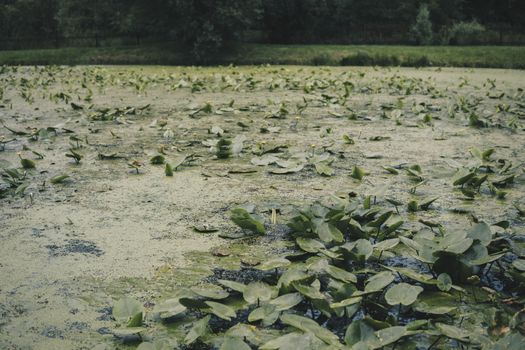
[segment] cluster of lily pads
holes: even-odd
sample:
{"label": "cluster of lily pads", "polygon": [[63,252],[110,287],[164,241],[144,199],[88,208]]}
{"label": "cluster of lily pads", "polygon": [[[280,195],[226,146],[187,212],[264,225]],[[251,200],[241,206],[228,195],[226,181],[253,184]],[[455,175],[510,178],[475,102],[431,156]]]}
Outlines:
{"label": "cluster of lily pads", "polygon": [[[429,210],[438,197],[420,198],[414,194],[431,181],[419,164],[383,165],[389,177],[404,173],[410,183],[410,201],[375,195],[360,197],[356,194],[315,203],[298,212],[288,223],[291,248],[266,262],[231,274],[231,279],[213,276],[201,285],[179,290],[171,299],[142,303],[130,298],[121,299],[112,307],[116,323],[114,335],[127,341],[138,341],[140,350],[173,348],[264,349],[426,349],[453,348],[520,349],[524,339],[525,241],[509,220],[485,223],[472,216],[473,226],[463,229],[447,228],[447,223],[417,215]],[[374,71],[336,71],[320,68],[314,70],[260,67],[248,71],[230,66],[215,74],[199,68],[181,70],[176,73],[143,74],[140,70],[121,71],[94,67],[0,67],[0,108],[13,109],[13,101],[20,98],[31,106],[41,100],[51,101],[74,117],[92,124],[91,133],[98,133],[100,124],[130,126],[142,116],[151,117],[151,105],[115,107],[94,105],[94,94],[104,94],[108,88],[129,89],[142,96],[157,87],[168,92],[183,90],[191,94],[229,92],[242,93],[292,91],[304,94],[298,103],[280,98],[261,103],[247,101],[237,106],[234,100],[191,104],[151,123],[163,144],[155,155],[137,159],[118,153],[98,153],[97,160],[123,160],[138,174],[147,163],[164,167],[167,176],[202,159],[225,160],[249,155],[250,168],[234,169],[230,172],[255,172],[263,166],[273,175],[290,175],[308,170],[326,177],[342,173],[362,183],[373,174],[355,161],[343,161],[355,144],[388,141],[392,136],[376,135],[364,139],[354,133],[335,140],[333,128],[309,125],[301,119],[309,114],[324,118],[335,118],[348,124],[377,121],[405,127],[432,128],[441,118],[459,119],[472,128],[502,128],[510,134],[524,129],[525,97],[523,89],[501,91],[494,80],[487,80],[482,88],[461,77],[457,87],[439,88],[434,80],[409,77],[395,73],[365,79]],[[3,169],[0,196],[24,195],[44,154],[27,145],[59,136],[69,136],[66,156],[79,165],[93,148],[87,138],[61,126],[20,130],[2,125],[14,138],[0,138],[0,151],[23,136],[28,142],[20,156],[20,167]],[[469,149],[472,157],[446,185],[463,195],[460,200],[471,201],[484,195],[504,200],[512,186],[523,178],[523,164],[495,158],[495,149]],[[276,219],[269,224],[252,210],[237,207],[230,212],[233,223],[255,235],[272,235]],[[221,119],[200,135],[192,136],[166,126],[176,118],[213,118]],[[285,127],[294,132],[317,128],[320,137],[302,146],[275,142],[275,138]],[[379,93],[393,98],[376,108],[370,102],[354,103],[357,96],[369,99]],[[55,185],[68,179],[68,174],[39,175]],[[178,156],[174,162],[166,148],[176,149]],[[514,204],[519,216],[525,215],[520,203]],[[241,116],[236,123],[226,119],[233,116]],[[207,148],[209,152],[195,150],[195,145]],[[366,159],[379,159],[381,155],[371,154]],[[166,331],[159,331],[159,323],[165,324]],[[109,130],[114,140],[121,137]],[[247,130],[255,139],[246,138]],[[423,223],[424,230],[413,222]]]}
{"label": "cluster of lily pads", "polygon": [[[386,203],[373,203],[370,197],[359,197],[352,193],[348,198],[333,197],[322,202],[316,202],[298,212],[289,222],[289,238],[296,247],[253,268],[258,272],[243,280],[243,271],[239,271],[235,280],[216,279],[209,283],[181,290],[173,298],[160,302],[146,312],[141,303],[127,297],[118,301],[112,312],[122,326],[113,333],[122,338],[134,336],[134,340],[144,340],[139,349],[165,349],[167,345],[188,348],[247,349],[407,349],[454,348],[519,349],[525,337],[525,310],[520,309],[525,301],[525,266],[523,242],[508,230],[481,221],[462,231],[449,231],[442,226],[435,230],[428,228],[414,232],[404,227],[405,218],[388,208]],[[271,229],[267,230],[261,217],[239,208],[232,210],[232,220],[242,228],[258,235],[271,234]],[[157,321],[185,330],[180,338],[156,338],[148,333],[148,324]]]}

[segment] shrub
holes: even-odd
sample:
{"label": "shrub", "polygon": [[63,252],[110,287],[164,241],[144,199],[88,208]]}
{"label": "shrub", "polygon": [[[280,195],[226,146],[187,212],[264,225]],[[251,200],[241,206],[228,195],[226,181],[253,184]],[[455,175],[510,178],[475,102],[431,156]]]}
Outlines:
{"label": "shrub", "polygon": [[356,54],[344,57],[340,60],[340,65],[345,66],[370,66],[374,65],[383,66],[397,66],[401,65],[401,61],[399,57],[395,55],[391,55],[377,54],[372,56],[366,52],[360,51],[356,53]]}
{"label": "shrub", "polygon": [[475,20],[469,22],[460,22],[453,25],[450,29],[448,35],[448,44],[458,45],[481,44],[490,42],[491,38],[490,32],[486,30],[484,26]]}
{"label": "shrub", "polygon": [[399,57],[395,55],[379,55],[379,54],[374,56],[374,59],[375,65],[382,66],[398,66],[402,63]]}
{"label": "shrub", "polygon": [[403,66],[410,67],[425,67],[432,66],[432,62],[430,60],[426,55],[421,55],[423,56],[416,57],[410,56],[405,59],[402,63]]}
{"label": "shrub", "polygon": [[327,54],[325,53],[314,56],[311,60],[311,64],[317,66],[325,66],[334,65],[333,59]]}
{"label": "shrub", "polygon": [[349,56],[343,57],[341,61],[341,65],[346,66],[369,66],[374,64],[374,62],[373,57],[368,54],[367,52],[359,51],[357,53]]}
{"label": "shrub", "polygon": [[432,24],[430,20],[430,13],[426,4],[422,4],[419,9],[419,11],[414,24],[411,28],[410,33],[411,36],[415,41],[418,45],[428,45],[432,43],[433,35],[432,28]]}

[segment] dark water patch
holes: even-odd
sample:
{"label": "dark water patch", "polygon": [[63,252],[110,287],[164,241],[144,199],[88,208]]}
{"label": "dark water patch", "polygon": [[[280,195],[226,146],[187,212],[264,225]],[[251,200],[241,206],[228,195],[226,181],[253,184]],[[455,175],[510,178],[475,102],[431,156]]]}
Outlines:
{"label": "dark water patch", "polygon": [[76,239],[72,239],[67,241],[67,243],[61,246],[53,244],[54,245],[45,245],[49,250],[50,255],[55,256],[63,256],[68,255],[74,253],[91,254],[97,256],[97,257],[103,255],[104,253],[96,244],[90,241]]}

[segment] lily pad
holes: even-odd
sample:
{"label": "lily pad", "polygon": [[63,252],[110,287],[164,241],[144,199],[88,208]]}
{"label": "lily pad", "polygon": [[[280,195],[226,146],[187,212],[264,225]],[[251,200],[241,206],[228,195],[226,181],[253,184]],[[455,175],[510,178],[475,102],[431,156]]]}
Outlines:
{"label": "lily pad", "polygon": [[439,315],[443,315],[451,312],[457,309],[457,303],[455,299],[451,294],[440,292],[422,292],[419,296],[417,301],[413,307],[416,311],[429,314]]}
{"label": "lily pad", "polygon": [[143,308],[141,303],[134,299],[129,297],[124,297],[116,302],[112,309],[113,317],[118,321],[123,323],[127,323],[128,327],[136,327],[142,325],[142,318]]}
{"label": "lily pad", "polygon": [[186,307],[179,303],[179,299],[169,299],[155,306],[153,312],[159,313],[159,316],[163,319],[171,318],[183,314],[187,310]]}
{"label": "lily pad", "polygon": [[210,286],[195,287],[191,288],[191,291],[199,296],[206,298],[219,300],[227,298],[230,294],[218,286],[212,285],[208,285]]}
{"label": "lily pad", "polygon": [[321,326],[316,322],[312,319],[297,315],[289,314],[285,314],[281,316],[281,321],[285,324],[289,325],[305,332],[311,333],[326,343],[332,345],[340,345],[338,336],[334,334],[327,329]]}
{"label": "lily pad", "polygon": [[272,299],[276,293],[276,289],[273,287],[263,282],[253,282],[245,286],[243,293],[243,296],[246,301],[251,304],[268,301]]}
{"label": "lily pad", "polygon": [[380,291],[384,289],[384,288],[394,281],[394,275],[389,271],[383,271],[378,273],[370,278],[368,280],[365,286],[365,291],[369,292],[370,291]]}
{"label": "lily pad", "polygon": [[236,317],[236,313],[234,309],[229,306],[219,303],[211,301],[206,301],[205,303],[210,307],[210,311],[216,316],[225,320],[230,321],[231,319]]}
{"label": "lily pad", "polygon": [[234,337],[226,337],[223,342],[219,350],[251,350],[251,347],[242,340],[238,338]]}
{"label": "lily pad", "polygon": [[253,216],[244,209],[240,208],[236,208],[231,211],[231,218],[233,222],[243,229],[246,229],[251,231],[254,233],[262,235],[266,233],[266,230],[263,223],[259,221]]}
{"label": "lily pad", "polygon": [[486,246],[491,242],[493,237],[491,236],[493,235],[489,225],[483,222],[482,222],[475,225],[468,231],[467,236],[468,237],[477,240]]}
{"label": "lily pad", "polygon": [[195,322],[194,323],[192,327],[186,336],[184,340],[185,344],[189,345],[193,343],[198,339],[203,336],[207,333],[208,325],[211,318],[211,316],[209,315]]}
{"label": "lily pad", "polygon": [[435,325],[438,330],[444,335],[450,338],[458,340],[462,342],[469,342],[469,338],[470,332],[460,328],[442,323],[436,323]]}
{"label": "lily pad", "polygon": [[275,258],[265,262],[258,266],[257,265],[257,269],[264,271],[266,271],[289,266],[291,263],[290,261],[284,258]]}
{"label": "lily pad", "polygon": [[270,301],[270,305],[271,304],[275,306],[277,311],[282,311],[290,309],[297,305],[303,301],[303,297],[298,293],[288,293],[290,294],[285,294],[278,297]]}
{"label": "lily pad", "polygon": [[437,281],[438,281],[437,285],[440,290],[445,292],[449,291],[452,287],[452,280],[450,276],[446,273],[442,273],[438,276]]}
{"label": "lily pad", "polygon": [[385,295],[385,299],[389,305],[397,305],[401,304],[407,306],[412,304],[416,301],[419,294],[423,292],[423,288],[419,286],[415,286],[405,283],[399,283],[388,289]]}

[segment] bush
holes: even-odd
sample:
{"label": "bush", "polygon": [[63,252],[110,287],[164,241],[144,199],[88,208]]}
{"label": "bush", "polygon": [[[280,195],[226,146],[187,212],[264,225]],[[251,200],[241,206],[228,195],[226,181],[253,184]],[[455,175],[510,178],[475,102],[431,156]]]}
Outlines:
{"label": "bush", "polygon": [[382,66],[398,66],[402,63],[399,57],[394,55],[377,55],[374,57],[375,65]]}
{"label": "bush", "polygon": [[389,55],[377,54],[372,56],[366,52],[360,51],[356,53],[356,54],[344,57],[340,60],[340,65],[345,66],[371,66],[375,65],[382,66],[397,66],[401,65],[401,61],[399,57],[395,55]]}
{"label": "bush", "polygon": [[373,57],[368,54],[367,52],[359,51],[356,54],[344,57],[341,61],[341,65],[346,66],[370,66],[374,64],[374,62]]}
{"label": "bush", "polygon": [[410,33],[411,36],[415,41],[418,45],[427,45],[431,44],[433,39],[432,24],[430,20],[430,13],[426,4],[421,4],[420,8],[414,24],[411,28]]}
{"label": "bush", "polygon": [[324,53],[313,57],[311,60],[311,64],[317,66],[327,66],[334,65],[334,62],[330,55]]}
{"label": "bush", "polygon": [[453,25],[450,29],[448,35],[448,43],[454,45],[463,45],[482,44],[487,43],[491,41],[491,33],[481,24],[475,20],[469,22],[460,22]]}
{"label": "bush", "polygon": [[421,55],[423,56],[416,57],[410,56],[405,59],[402,63],[403,66],[408,67],[427,67],[432,66],[432,62],[430,60],[426,55]]}

